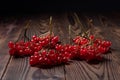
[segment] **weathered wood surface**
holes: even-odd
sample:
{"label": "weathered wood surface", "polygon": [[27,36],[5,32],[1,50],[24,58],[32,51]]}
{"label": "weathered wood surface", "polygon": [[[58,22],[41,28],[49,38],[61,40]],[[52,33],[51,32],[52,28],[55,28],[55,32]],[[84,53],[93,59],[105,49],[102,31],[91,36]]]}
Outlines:
{"label": "weathered wood surface", "polygon": [[20,32],[21,34],[21,29],[22,28],[18,27],[22,25],[16,25],[14,20],[12,23],[5,23],[1,22],[0,29],[0,80],[2,78],[10,61],[9,62],[10,58],[10,57],[8,53],[9,52],[8,43],[10,41],[16,41],[18,39]]}
{"label": "weathered wood surface", "polygon": [[[23,23],[15,24],[17,22],[7,24],[7,27],[4,22],[3,24],[1,21],[0,30],[0,52],[1,50],[0,57],[0,79],[3,80],[119,80],[120,78],[120,22],[120,16],[118,13],[104,14],[79,14],[80,19],[82,23],[86,28],[86,29],[90,29],[91,33],[92,33],[97,37],[104,38],[102,39],[110,40],[112,43],[112,52],[104,56],[106,59],[102,62],[95,64],[90,64],[84,61],[79,61],[73,60],[70,64],[64,65],[59,66],[48,69],[43,69],[35,67],[30,67],[29,62],[29,58],[19,58],[17,59],[9,56],[8,51],[9,50],[7,46],[8,41],[12,40],[13,41],[24,39],[26,42],[27,38],[24,37],[26,36],[30,39],[34,34],[39,35],[49,32],[49,28],[48,24],[49,20],[49,16],[52,15],[53,17],[53,30],[54,34],[60,36],[61,41],[64,43],[71,43],[71,39],[73,38],[80,33],[80,27],[71,14],[63,13],[59,14],[54,14],[42,15],[35,17],[29,17],[29,19],[25,19],[26,21],[31,20],[29,27],[26,31],[24,27],[25,27],[26,22],[24,20]],[[71,35],[68,34],[69,30],[68,25],[70,24],[71,26]],[[89,21],[91,20],[92,22]]]}

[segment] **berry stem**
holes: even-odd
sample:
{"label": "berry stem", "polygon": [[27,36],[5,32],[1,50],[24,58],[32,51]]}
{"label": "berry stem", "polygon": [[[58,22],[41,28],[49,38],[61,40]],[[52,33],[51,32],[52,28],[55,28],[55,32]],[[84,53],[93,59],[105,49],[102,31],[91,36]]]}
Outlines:
{"label": "berry stem", "polygon": [[69,45],[71,42],[71,25],[68,26],[69,30]]}
{"label": "berry stem", "polygon": [[53,29],[52,24],[52,16],[50,16],[49,26],[50,28],[50,37],[51,39],[52,31],[52,27]]}
{"label": "berry stem", "polygon": [[[49,40],[49,44],[51,44],[51,40],[52,32],[53,27],[52,26],[52,16],[50,16],[49,24],[50,36]],[[48,51],[50,48],[49,46]]]}

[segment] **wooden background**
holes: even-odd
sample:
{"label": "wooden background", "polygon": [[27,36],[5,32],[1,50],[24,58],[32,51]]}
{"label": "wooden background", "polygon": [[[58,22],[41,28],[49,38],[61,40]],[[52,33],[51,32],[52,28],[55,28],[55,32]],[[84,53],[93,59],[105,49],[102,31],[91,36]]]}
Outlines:
{"label": "wooden background", "polygon": [[[7,45],[9,41],[18,41],[22,39],[27,40],[26,36],[30,38],[33,34],[39,35],[47,33],[49,30],[49,24],[48,26],[50,16],[53,16],[53,30],[54,34],[60,36],[61,41],[64,43],[71,43],[71,38],[73,38],[81,32],[80,27],[72,15],[74,13],[70,13],[48,14],[44,14],[29,16],[24,16],[10,17],[6,18],[4,17],[0,17],[0,80],[119,80],[120,78],[120,14],[116,12],[117,13],[96,13],[98,14],[92,13],[78,13],[80,19],[82,23],[86,29],[90,29],[92,34],[103,39],[108,40],[112,42],[112,47],[111,45],[112,50],[110,54],[104,55],[106,59],[102,62],[95,64],[90,64],[84,61],[77,61],[75,60],[68,65],[64,65],[47,69],[43,69],[34,67],[30,67],[29,62],[29,58],[15,58],[11,57],[8,53],[9,49]],[[31,21],[30,25],[28,29],[25,28],[26,22],[30,20]],[[68,30],[68,25],[71,25],[71,35],[68,34],[69,28]]]}

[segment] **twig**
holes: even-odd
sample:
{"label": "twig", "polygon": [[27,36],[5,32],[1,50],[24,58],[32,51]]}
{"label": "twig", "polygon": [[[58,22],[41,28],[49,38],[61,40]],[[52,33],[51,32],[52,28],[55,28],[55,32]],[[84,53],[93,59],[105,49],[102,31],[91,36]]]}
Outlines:
{"label": "twig", "polygon": [[68,26],[69,30],[69,43],[71,43],[70,39],[71,41],[71,25]]}
{"label": "twig", "polygon": [[52,16],[50,16],[49,26],[50,30],[50,37],[51,39],[52,31],[52,27],[53,29],[52,24]]}

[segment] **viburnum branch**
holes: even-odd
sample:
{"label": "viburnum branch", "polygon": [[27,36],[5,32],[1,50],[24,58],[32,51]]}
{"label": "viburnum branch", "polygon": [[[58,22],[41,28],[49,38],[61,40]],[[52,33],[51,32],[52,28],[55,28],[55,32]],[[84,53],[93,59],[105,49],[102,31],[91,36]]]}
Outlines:
{"label": "viburnum branch", "polygon": [[88,37],[88,36],[84,28],[84,27],[81,22],[77,14],[75,12],[74,15],[78,24],[80,25],[81,29],[82,33],[83,31],[82,36],[89,38]]}

